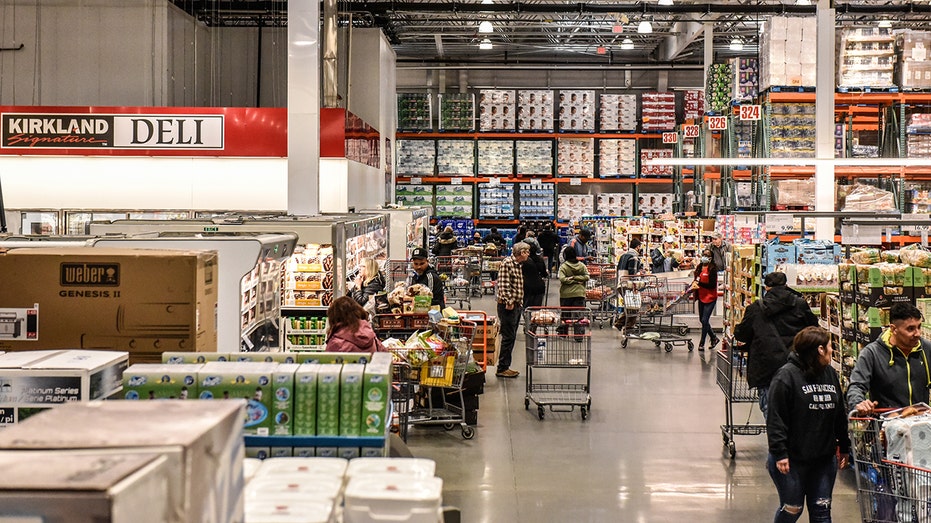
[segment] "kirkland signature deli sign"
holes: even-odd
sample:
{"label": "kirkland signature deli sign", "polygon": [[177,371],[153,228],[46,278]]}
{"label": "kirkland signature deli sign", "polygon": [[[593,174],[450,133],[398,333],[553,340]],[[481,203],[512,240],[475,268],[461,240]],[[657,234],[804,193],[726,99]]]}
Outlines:
{"label": "kirkland signature deli sign", "polygon": [[148,115],[126,114],[122,115],[92,114],[33,114],[3,113],[1,119],[0,148],[52,148],[177,149],[224,149],[224,115]]}

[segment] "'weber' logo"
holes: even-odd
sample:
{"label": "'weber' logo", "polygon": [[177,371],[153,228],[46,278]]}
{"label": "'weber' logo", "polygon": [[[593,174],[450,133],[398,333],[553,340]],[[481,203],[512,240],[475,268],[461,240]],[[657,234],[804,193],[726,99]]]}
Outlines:
{"label": "'weber' logo", "polygon": [[117,287],[120,283],[120,268],[119,264],[113,263],[61,263],[60,281],[62,286],[100,286]]}

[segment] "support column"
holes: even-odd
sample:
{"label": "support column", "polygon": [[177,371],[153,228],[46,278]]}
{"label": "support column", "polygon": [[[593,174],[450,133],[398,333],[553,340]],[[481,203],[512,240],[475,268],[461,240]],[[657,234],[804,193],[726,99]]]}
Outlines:
{"label": "support column", "polygon": [[[817,21],[816,118],[816,156],[817,160],[815,174],[815,211],[835,211],[834,137],[835,51],[835,10],[830,7],[830,0],[818,0],[816,13]],[[815,240],[834,240],[834,218],[816,218],[815,223]]]}
{"label": "support column", "polygon": [[288,170],[287,205],[289,214],[312,215],[319,213],[319,153],[320,131],[319,72],[320,68],[319,53],[319,2],[310,0],[289,0],[288,5]]}

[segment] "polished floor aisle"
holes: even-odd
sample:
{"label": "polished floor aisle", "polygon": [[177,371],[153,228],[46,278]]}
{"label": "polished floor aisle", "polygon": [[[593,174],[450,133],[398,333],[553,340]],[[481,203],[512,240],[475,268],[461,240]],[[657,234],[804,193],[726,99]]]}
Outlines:
{"label": "polished floor aisle", "polygon": [[[446,433],[441,427],[412,427],[407,443],[414,456],[436,459],[438,475],[444,479],[444,504],[461,508],[462,522],[771,522],[778,502],[774,487],[765,469],[766,435],[736,437],[737,456],[732,461],[722,443],[720,425],[725,421],[725,400],[715,380],[714,352],[688,352],[683,346],[668,353],[648,342],[634,341],[625,349],[620,348],[621,333],[609,327],[593,330],[592,407],[588,420],[582,421],[578,409],[570,413],[546,412],[545,420],[539,421],[533,408],[525,410],[524,338],[519,335],[512,368],[522,372],[518,379],[498,379],[489,367],[474,440],[463,440],[458,429]],[[859,521],[852,471],[840,471],[834,493],[833,516],[835,522]],[[737,421],[763,422],[758,409],[738,404]],[[473,301],[473,309],[494,311],[492,298]],[[807,510],[800,521],[808,522]],[[556,303],[551,293],[549,303]]]}

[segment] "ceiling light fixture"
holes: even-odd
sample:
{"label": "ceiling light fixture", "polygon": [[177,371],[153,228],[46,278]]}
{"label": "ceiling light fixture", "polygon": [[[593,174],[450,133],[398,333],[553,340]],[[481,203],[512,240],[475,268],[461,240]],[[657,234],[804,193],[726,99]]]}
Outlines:
{"label": "ceiling light fixture", "polygon": [[651,23],[647,20],[642,20],[639,24],[637,30],[638,34],[649,34],[653,31]]}
{"label": "ceiling light fixture", "polygon": [[796,5],[801,6],[808,6],[812,5],[811,2],[811,0],[796,0]]}
{"label": "ceiling light fixture", "polygon": [[674,4],[673,0],[658,0],[657,5],[662,6],[670,6],[674,5]]}
{"label": "ceiling light fixture", "polygon": [[492,23],[486,20],[481,22],[478,27],[478,33],[484,34],[488,34],[493,33],[494,29]]}
{"label": "ceiling light fixture", "polygon": [[482,2],[481,3],[485,5],[493,4],[494,3],[493,0],[482,0]]}
{"label": "ceiling light fixture", "polygon": [[738,37],[735,37],[730,41],[729,48],[732,51],[742,51],[744,47],[742,40]]}
{"label": "ceiling light fixture", "polygon": [[634,45],[633,41],[629,38],[625,38],[621,43],[620,48],[623,50],[632,50],[634,49]]}
{"label": "ceiling light fixture", "polygon": [[489,50],[493,49],[493,45],[491,41],[487,38],[484,38],[479,44],[479,49],[482,50]]}
{"label": "ceiling light fixture", "polygon": [[893,26],[892,25],[891,21],[887,19],[884,19],[879,21],[878,26],[880,28],[890,28]]}

